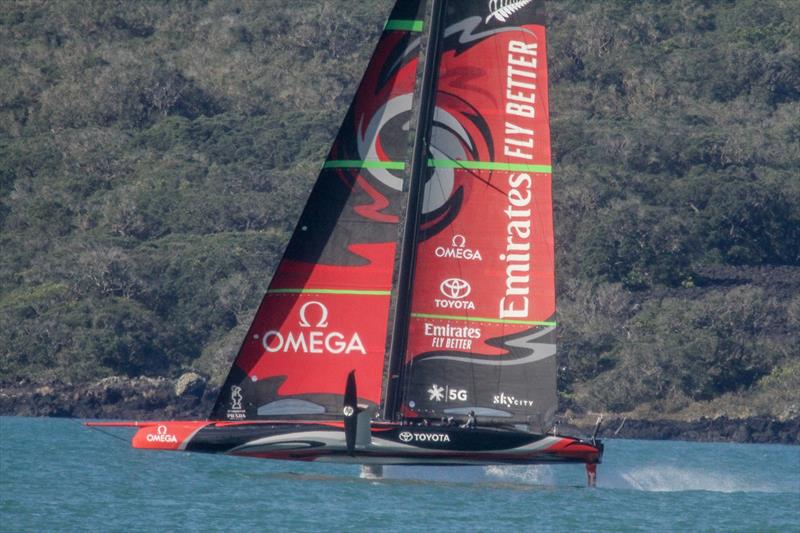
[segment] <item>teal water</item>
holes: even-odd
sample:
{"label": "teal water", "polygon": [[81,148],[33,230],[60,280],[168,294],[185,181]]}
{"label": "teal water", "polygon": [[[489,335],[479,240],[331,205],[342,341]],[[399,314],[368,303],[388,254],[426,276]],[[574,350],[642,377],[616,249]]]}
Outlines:
{"label": "teal water", "polygon": [[[224,531],[370,531],[390,529],[408,531],[800,531],[800,446],[715,444],[656,441],[606,440],[605,462],[598,469],[598,489],[586,489],[583,466],[511,467],[387,467],[384,481],[360,480],[358,466],[311,464],[168,452],[136,451],[125,443],[66,419],[0,418],[0,531],[158,531],[175,530]],[[124,428],[114,433],[128,438],[131,432]]]}

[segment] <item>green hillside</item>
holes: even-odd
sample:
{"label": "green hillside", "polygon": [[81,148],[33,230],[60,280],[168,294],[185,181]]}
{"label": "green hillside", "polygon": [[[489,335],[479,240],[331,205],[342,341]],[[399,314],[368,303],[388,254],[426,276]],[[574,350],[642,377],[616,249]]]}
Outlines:
{"label": "green hillside", "polygon": [[[220,382],[251,319],[376,41],[390,4],[388,0],[265,1],[189,0],[182,2],[77,1],[39,2],[9,0],[0,15],[0,382],[60,380],[77,384],[113,375],[175,375],[192,368]],[[790,0],[616,1],[559,0],[550,2],[549,52],[553,143],[562,406],[577,412],[588,409],[679,416],[706,414],[793,416],[800,415],[800,129],[800,8]]]}

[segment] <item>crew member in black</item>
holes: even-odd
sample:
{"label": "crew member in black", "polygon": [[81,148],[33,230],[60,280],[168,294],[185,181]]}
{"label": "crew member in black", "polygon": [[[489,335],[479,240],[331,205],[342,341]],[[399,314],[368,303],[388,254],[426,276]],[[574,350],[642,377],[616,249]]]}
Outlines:
{"label": "crew member in black", "polygon": [[471,429],[476,427],[477,423],[474,411],[472,410],[471,410],[468,415],[467,421],[464,423],[462,427]]}

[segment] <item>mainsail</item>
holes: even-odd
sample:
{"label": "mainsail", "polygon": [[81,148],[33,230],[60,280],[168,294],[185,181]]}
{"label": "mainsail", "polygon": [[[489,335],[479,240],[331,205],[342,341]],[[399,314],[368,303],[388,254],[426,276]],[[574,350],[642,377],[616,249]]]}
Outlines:
{"label": "mainsail", "polygon": [[544,17],[540,1],[438,0],[426,9],[424,0],[399,0],[396,5],[289,244],[216,403],[211,418],[225,420],[340,416],[347,375],[355,369],[359,402],[383,407],[387,419],[464,415],[473,409],[482,420],[541,425],[555,409],[554,275],[546,57]]}
{"label": "mainsail", "polygon": [[481,0],[448,1],[441,26],[434,113],[429,127],[428,166],[418,227],[407,345],[400,381],[402,414],[407,417],[434,417],[464,415],[473,409],[483,421],[527,423],[540,428],[556,410],[555,309],[549,122],[544,14],[541,2],[488,2]]}

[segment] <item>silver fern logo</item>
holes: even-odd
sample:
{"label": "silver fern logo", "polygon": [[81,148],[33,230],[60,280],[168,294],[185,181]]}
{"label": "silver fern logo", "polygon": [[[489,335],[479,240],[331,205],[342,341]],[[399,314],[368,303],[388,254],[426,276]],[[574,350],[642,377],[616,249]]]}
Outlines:
{"label": "silver fern logo", "polygon": [[494,18],[500,22],[504,22],[514,13],[530,3],[533,0],[489,0],[489,7],[490,13],[484,22],[488,23],[490,19]]}

